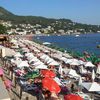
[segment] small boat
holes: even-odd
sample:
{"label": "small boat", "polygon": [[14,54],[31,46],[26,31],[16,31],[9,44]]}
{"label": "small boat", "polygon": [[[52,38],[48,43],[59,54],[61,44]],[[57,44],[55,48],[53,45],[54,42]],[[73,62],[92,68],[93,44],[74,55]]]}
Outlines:
{"label": "small boat", "polygon": [[52,43],[48,42],[43,42],[43,45],[50,45]]}
{"label": "small boat", "polygon": [[78,33],[76,36],[75,34],[75,37],[79,37]]}

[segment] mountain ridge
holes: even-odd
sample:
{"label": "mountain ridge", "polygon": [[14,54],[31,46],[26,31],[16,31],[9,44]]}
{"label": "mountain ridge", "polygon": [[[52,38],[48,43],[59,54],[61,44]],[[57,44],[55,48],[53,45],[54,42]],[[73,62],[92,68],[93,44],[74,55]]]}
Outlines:
{"label": "mountain ridge", "polygon": [[[26,24],[28,20],[28,22],[30,22],[29,19],[33,20],[31,21],[38,20],[39,20],[39,21],[36,22],[39,22],[40,21],[41,18],[41,22],[42,21],[47,20],[45,21],[51,20],[51,22],[57,20],[62,20],[62,19],[48,18],[40,16],[34,16],[30,15],[32,16],[28,16],[16,15],[14,14],[2,7],[0,7],[0,19],[3,20],[7,21],[11,21],[15,23],[16,23],[16,19],[19,23],[22,23],[24,21]],[[69,22],[73,22],[69,19],[63,19]],[[21,20],[22,20],[22,21],[21,22]],[[25,20],[26,20],[26,21],[25,22]]]}

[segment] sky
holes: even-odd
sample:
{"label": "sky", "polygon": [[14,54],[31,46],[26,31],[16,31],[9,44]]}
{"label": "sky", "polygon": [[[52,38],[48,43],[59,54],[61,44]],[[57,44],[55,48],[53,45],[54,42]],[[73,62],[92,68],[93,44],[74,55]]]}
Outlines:
{"label": "sky", "polygon": [[63,18],[70,19],[75,22],[78,22],[87,24],[91,24],[100,25],[100,0],[0,0],[0,6],[3,7],[9,11],[17,15],[26,15],[41,16],[49,18]]}

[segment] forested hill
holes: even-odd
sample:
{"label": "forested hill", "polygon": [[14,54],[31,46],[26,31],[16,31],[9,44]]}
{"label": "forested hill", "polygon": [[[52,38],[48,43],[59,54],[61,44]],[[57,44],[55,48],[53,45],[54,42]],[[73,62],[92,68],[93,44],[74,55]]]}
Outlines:
{"label": "forested hill", "polygon": [[14,24],[30,24],[32,25],[39,24],[43,27],[46,27],[50,25],[51,26],[56,30],[62,29],[66,31],[71,30],[77,30],[87,32],[91,32],[89,31],[94,32],[100,31],[100,26],[96,25],[90,25],[78,23],[74,22],[69,19],[56,19],[50,18],[52,19],[38,16],[20,16],[16,15],[1,7],[0,8],[0,20],[9,21],[10,21]]}
{"label": "forested hill", "polygon": [[12,13],[1,7],[0,8],[0,19],[3,20],[8,21],[12,21],[14,23],[24,23],[28,24],[26,23],[35,24],[39,23],[38,24],[40,23],[41,25],[42,23],[49,24],[54,22],[58,20],[63,21],[67,21],[65,22],[71,23],[72,21],[68,19],[51,19],[43,17],[37,16],[21,16],[15,15]]}

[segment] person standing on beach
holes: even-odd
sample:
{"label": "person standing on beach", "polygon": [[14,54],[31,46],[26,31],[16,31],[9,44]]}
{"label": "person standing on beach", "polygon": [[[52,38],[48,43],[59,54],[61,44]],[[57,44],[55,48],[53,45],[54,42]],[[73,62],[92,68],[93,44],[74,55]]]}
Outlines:
{"label": "person standing on beach", "polygon": [[72,84],[71,87],[71,91],[73,94],[74,90],[74,84]]}

